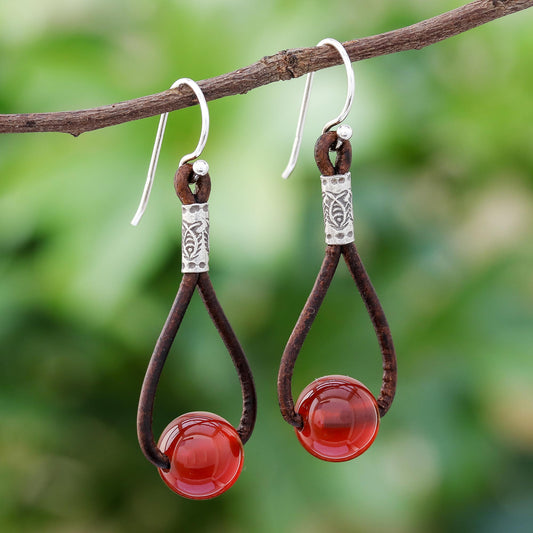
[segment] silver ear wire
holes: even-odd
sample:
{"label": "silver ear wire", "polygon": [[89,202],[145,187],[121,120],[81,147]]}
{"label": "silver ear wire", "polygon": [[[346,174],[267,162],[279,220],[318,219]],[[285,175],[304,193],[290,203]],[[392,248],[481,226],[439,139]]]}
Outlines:
{"label": "silver ear wire", "polygon": [[[153,184],[163,137],[168,117],[168,112],[162,114],[159,123],[149,167],[146,181],[139,206],[131,222],[132,226],[137,226],[145,211]],[[196,149],[191,153],[187,154],[180,159],[179,166],[198,157],[204,149],[207,139],[209,131],[209,113],[206,100],[202,91],[196,82],[188,78],[181,78],[174,82],[170,88],[173,89],[183,85],[188,85],[194,92],[198,100],[200,107],[202,124],[200,137]],[[204,161],[205,165],[201,165],[201,168],[208,168],[207,163]]]}
{"label": "silver ear wire", "polygon": [[[341,123],[347,116],[351,108],[354,99],[355,85],[354,75],[350,59],[345,49],[341,43],[334,39],[330,38],[326,38],[319,42],[317,46],[329,45],[334,47],[340,54],[346,68],[347,80],[347,94],[345,103],[341,112],[337,117],[326,124],[323,129],[323,134],[334,126]],[[297,126],[295,138],[288,164],[282,174],[283,179],[287,179],[295,168],[302,140],[302,134],[309,103],[311,87],[314,75],[314,71],[307,75],[306,83]]]}

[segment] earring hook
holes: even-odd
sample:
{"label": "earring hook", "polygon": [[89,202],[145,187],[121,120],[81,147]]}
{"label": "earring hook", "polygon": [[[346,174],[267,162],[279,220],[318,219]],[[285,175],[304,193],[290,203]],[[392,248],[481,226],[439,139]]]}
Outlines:
{"label": "earring hook", "polygon": [[[354,72],[352,68],[351,61],[343,45],[337,40],[331,38],[327,38],[320,41],[317,46],[329,45],[334,47],[340,54],[346,68],[347,80],[347,94],[344,106],[340,114],[334,119],[325,124],[322,133],[325,133],[334,126],[339,124],[345,119],[349,112],[353,103],[355,88]],[[288,164],[282,174],[283,179],[287,179],[295,168],[302,140],[302,134],[309,103],[310,95],[314,72],[310,72],[307,77],[297,127],[296,134]]]}
{"label": "earring hook", "polygon": [[[149,167],[146,181],[139,206],[131,222],[132,226],[137,226],[143,215],[146,209],[153,184],[163,138],[169,112],[161,114]],[[185,163],[199,157],[205,146],[209,131],[209,113],[206,100],[202,91],[196,82],[189,78],[181,78],[174,82],[170,88],[173,89],[183,85],[188,85],[194,92],[198,100],[201,111],[201,118],[202,124],[200,137],[196,149],[191,153],[184,155],[179,162],[179,167]]]}

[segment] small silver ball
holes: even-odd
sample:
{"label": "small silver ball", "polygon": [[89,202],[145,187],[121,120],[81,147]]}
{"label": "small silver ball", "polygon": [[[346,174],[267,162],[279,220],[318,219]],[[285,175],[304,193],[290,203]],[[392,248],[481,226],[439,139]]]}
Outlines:
{"label": "small silver ball", "polygon": [[352,128],[348,125],[347,124],[343,124],[338,127],[336,131],[338,138],[342,139],[343,140],[349,140],[352,136],[353,132]]}
{"label": "small silver ball", "polygon": [[208,164],[205,160],[199,160],[201,159],[194,161],[192,169],[193,168],[194,173],[200,176],[204,176],[208,173],[209,169],[209,165]]}

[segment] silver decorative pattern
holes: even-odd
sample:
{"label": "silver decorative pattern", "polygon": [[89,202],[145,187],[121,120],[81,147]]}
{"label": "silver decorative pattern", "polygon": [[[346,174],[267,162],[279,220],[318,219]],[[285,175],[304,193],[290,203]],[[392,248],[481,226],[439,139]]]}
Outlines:
{"label": "silver decorative pattern", "polygon": [[351,173],[329,176],[321,176],[321,181],[324,219],[326,238],[327,245],[341,245],[350,243],[354,241],[353,208],[351,184]]}
{"label": "silver decorative pattern", "polygon": [[209,257],[209,215],[207,203],[182,205],[182,273],[197,273],[206,272],[210,269],[208,263]]}

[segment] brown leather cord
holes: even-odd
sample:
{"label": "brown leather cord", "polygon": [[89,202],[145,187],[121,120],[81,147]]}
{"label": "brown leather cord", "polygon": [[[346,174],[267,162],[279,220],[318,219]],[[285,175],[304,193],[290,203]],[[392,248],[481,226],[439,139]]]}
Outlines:
{"label": "brown leather cord", "polygon": [[138,438],[141,449],[148,460],[158,467],[166,470],[171,466],[168,457],[160,451],[155,442],[152,427],[153,410],[157,386],[167,357],[182,320],[195,289],[200,274],[184,274],[177,294],[161,333],[157,341],[144,378],[138,407],[137,420],[137,430]]}
{"label": "brown leather cord", "polygon": [[[281,412],[284,419],[298,429],[302,429],[303,423],[301,416],[295,412],[292,394],[292,377],[296,360],[327,292],[342,254],[364,302],[375,330],[383,360],[383,374],[380,395],[377,400],[380,416],[384,416],[390,407],[394,398],[397,380],[397,367],[395,351],[390,330],[382,307],[359,256],[354,243],[343,245],[327,245],[323,263],[312,290],[291,334],[281,359],[278,377],[278,398]],[[337,133],[333,131],[324,133],[315,144],[315,159],[318,167],[324,177],[347,173],[350,169],[352,153],[350,141],[345,140],[337,150]],[[330,162],[329,151],[337,151],[335,166]]]}
{"label": "brown leather cord", "polygon": [[217,298],[208,273],[200,273],[197,285],[199,292],[212,320],[216,327],[231,357],[238,374],[241,385],[243,403],[241,419],[237,431],[244,445],[251,436],[256,420],[257,404],[254,382],[250,366],[242,348]]}
{"label": "brown leather cord", "polygon": [[[153,410],[157,386],[167,357],[195,289],[197,287],[210,316],[222,339],[232,359],[240,380],[243,402],[241,419],[237,431],[243,444],[249,439],[255,425],[257,406],[255,387],[250,367],[243,350],[216,296],[207,271],[202,273],[184,273],[183,277],[175,300],[153,351],[142,386],[137,415],[137,430],[140,447],[147,459],[160,469],[168,470],[170,466],[169,458],[159,450],[155,442],[152,428]],[[187,163],[181,166],[176,173],[175,186],[178,196],[184,205],[208,202],[211,186],[209,174],[202,176],[195,176],[191,165]],[[196,182],[196,191],[193,195],[189,184]]]}
{"label": "brown leather cord", "polygon": [[383,360],[383,373],[380,394],[377,400],[380,416],[384,416],[389,409],[394,398],[397,380],[397,361],[391,333],[386,317],[378,297],[361,260],[354,243],[341,246],[342,253],[351,275],[355,282],[365,305],[375,330]]}
{"label": "brown leather cord", "polygon": [[291,390],[292,386],[292,377],[295,363],[306,337],[310,330],[316,316],[328,290],[340,258],[340,246],[327,246],[323,263],[312,290],[296,323],[287,344],[282,357],[278,377],[278,395],[282,416],[288,423],[299,429],[303,427],[301,416],[294,412],[294,403]]}

